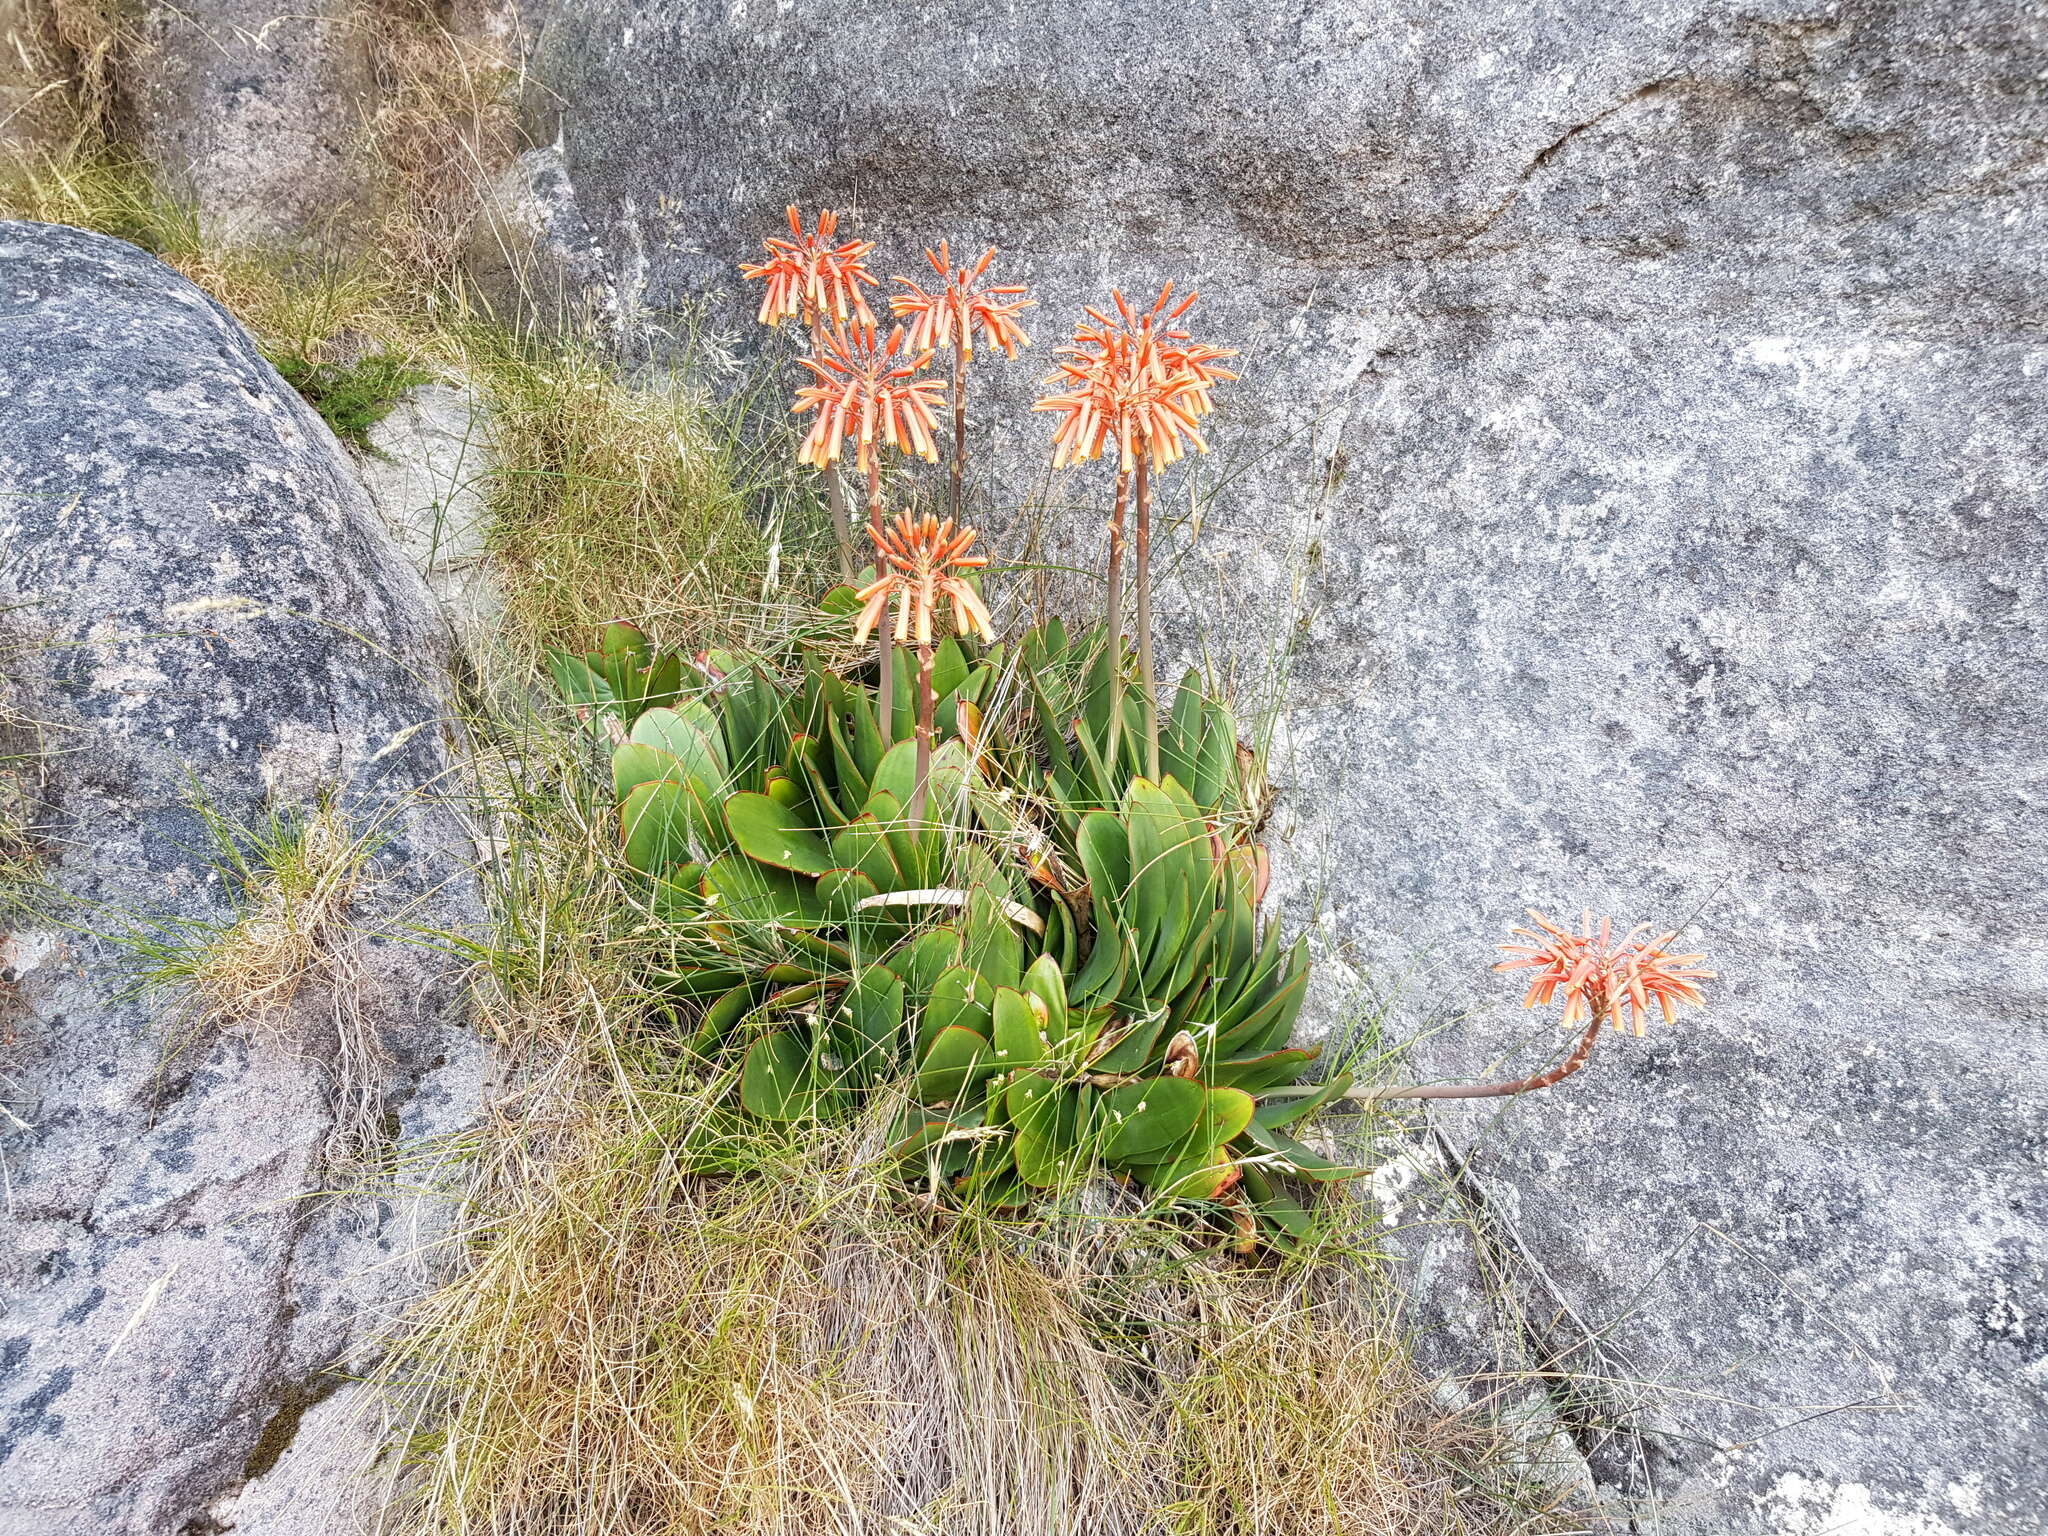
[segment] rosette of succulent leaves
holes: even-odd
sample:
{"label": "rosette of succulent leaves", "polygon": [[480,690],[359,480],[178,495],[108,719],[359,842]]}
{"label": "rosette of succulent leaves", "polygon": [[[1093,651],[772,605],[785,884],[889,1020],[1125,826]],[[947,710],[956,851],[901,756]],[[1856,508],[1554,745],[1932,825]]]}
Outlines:
{"label": "rosette of succulent leaves", "polygon": [[[596,653],[550,657],[558,687],[609,744],[620,841],[652,917],[672,938],[660,980],[695,1053],[732,1069],[729,1114],[783,1120],[859,1114],[877,1093],[900,1096],[890,1154],[909,1186],[986,1209],[1036,1208],[1104,1174],[1131,1184],[1240,1246],[1293,1247],[1309,1228],[1308,1190],[1358,1173],[1303,1145],[1288,1129],[1351,1087],[1348,1073],[1298,1087],[1318,1050],[1289,1043],[1309,979],[1305,949],[1259,918],[1266,855],[1251,839],[1260,764],[1192,671],[1161,715],[1158,777],[1146,777],[1145,694],[1129,687],[1129,648],[1051,621],[1009,645],[951,636],[934,646],[928,683],[899,647],[889,719],[879,718],[874,660],[843,667],[844,637],[797,638],[778,654],[659,652],[629,623],[609,626]],[[916,681],[928,685],[935,733],[925,796],[917,796]],[[858,605],[843,586],[823,602],[840,626]]]}

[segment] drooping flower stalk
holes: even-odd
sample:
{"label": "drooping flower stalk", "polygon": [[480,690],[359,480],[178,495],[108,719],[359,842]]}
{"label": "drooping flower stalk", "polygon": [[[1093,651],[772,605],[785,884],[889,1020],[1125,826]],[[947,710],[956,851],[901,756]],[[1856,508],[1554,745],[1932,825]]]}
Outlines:
{"label": "drooping flower stalk", "polygon": [[[874,316],[861,289],[879,285],[865,264],[874,247],[869,241],[834,242],[839,214],[831,209],[819,212],[815,229],[807,233],[797,205],[786,208],[790,239],[771,237],[764,241],[769,258],[761,263],[742,263],[741,276],[765,283],[757,320],[771,326],[796,318],[809,330],[815,351],[825,351],[827,319],[842,327],[851,322],[873,327]],[[852,579],[853,551],[843,483],[836,466],[821,465],[842,580]]]}
{"label": "drooping flower stalk", "polygon": [[894,640],[915,645],[918,659],[913,791],[908,812],[913,825],[922,818],[926,805],[934,736],[935,696],[933,678],[935,613],[941,597],[951,600],[956,628],[993,640],[994,628],[987,607],[965,578],[966,572],[987,566],[987,558],[969,554],[978,532],[928,515],[919,520],[901,513],[891,521],[870,525],[880,575],[858,594],[863,605],[855,625],[855,642],[861,643],[873,629],[890,630],[882,621],[887,606],[895,602]]}
{"label": "drooping flower stalk", "polygon": [[[1612,919],[1585,914],[1576,933],[1531,910],[1535,928],[1511,930],[1529,943],[1498,946],[1512,958],[1494,965],[1497,971],[1532,968],[1538,972],[1523,1001],[1526,1007],[1546,1006],[1561,992],[1566,1003],[1559,1023],[1568,1028],[1584,1018],[1587,1026],[1569,1054],[1559,1065],[1527,1077],[1476,1084],[1365,1087],[1349,1090],[1342,1097],[1355,1101],[1474,1099],[1511,1096],[1547,1088],[1580,1071],[1591,1058],[1604,1024],[1641,1036],[1649,1010],[1654,1004],[1667,1024],[1675,1024],[1679,1006],[1706,1006],[1698,982],[1713,979],[1715,972],[1699,968],[1705,954],[1674,954],[1675,929],[1654,937],[1651,925],[1641,924],[1616,939]],[[1314,1092],[1306,1088],[1275,1090],[1283,1095]]]}

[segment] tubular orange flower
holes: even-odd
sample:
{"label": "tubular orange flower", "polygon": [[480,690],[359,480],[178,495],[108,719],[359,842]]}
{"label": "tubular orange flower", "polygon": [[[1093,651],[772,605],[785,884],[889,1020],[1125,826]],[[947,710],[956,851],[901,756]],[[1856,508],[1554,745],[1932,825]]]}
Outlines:
{"label": "tubular orange flower", "polygon": [[836,327],[825,336],[819,354],[798,360],[817,380],[797,391],[793,413],[819,412],[800,450],[800,460],[821,470],[839,458],[843,439],[851,431],[856,437],[856,462],[862,471],[870,469],[877,441],[929,461],[936,459],[933,435],[936,408],[943,402],[943,380],[917,377],[931,362],[931,352],[918,353],[903,361],[904,329],[897,325],[881,343],[872,324],[848,329]]}
{"label": "tubular orange flower", "polygon": [[1035,402],[1034,409],[1062,415],[1055,437],[1054,466],[1059,469],[1099,457],[1112,438],[1118,444],[1120,469],[1133,469],[1141,452],[1155,470],[1176,463],[1189,449],[1208,451],[1197,420],[1213,408],[1212,390],[1216,381],[1236,378],[1236,374],[1215,365],[1235,351],[1192,341],[1187,331],[1170,328],[1170,323],[1185,314],[1198,295],[1192,293],[1172,305],[1172,283],[1167,283],[1151,311],[1139,315],[1120,292],[1114,293],[1116,316],[1091,307],[1072,344],[1058,349],[1063,356],[1047,385],[1062,386]]}
{"label": "tubular orange flower", "polygon": [[991,246],[972,268],[952,269],[948,244],[944,240],[936,253],[927,248],[925,257],[942,280],[936,291],[928,292],[909,277],[892,278],[907,291],[889,298],[892,317],[913,317],[909,343],[915,350],[934,351],[956,346],[967,360],[973,358],[975,331],[1014,361],[1017,348],[1030,343],[1015,319],[1022,309],[1035,305],[1023,284],[1002,284],[977,287],[998,251]]}
{"label": "tubular orange flower", "polygon": [[988,609],[962,573],[987,566],[987,557],[968,555],[978,531],[927,515],[918,520],[901,513],[872,532],[882,574],[856,595],[863,604],[855,627],[855,643],[863,642],[874,631],[892,597],[898,608],[894,634],[899,643],[932,644],[935,612],[940,598],[951,598],[956,626],[993,641],[994,629]]}
{"label": "tubular orange flower", "polygon": [[1511,957],[1495,965],[1496,971],[1531,968],[1536,972],[1523,1002],[1529,1007],[1546,1006],[1562,991],[1566,1005],[1560,1022],[1567,1027],[1604,1016],[1616,1029],[1643,1035],[1645,1019],[1653,1003],[1667,1024],[1675,1023],[1678,1006],[1704,1006],[1705,1000],[1697,982],[1714,978],[1715,972],[1698,968],[1705,955],[1671,953],[1675,930],[1651,938],[1655,930],[1645,923],[1616,938],[1611,919],[1584,914],[1576,933],[1531,910],[1536,929],[1516,928],[1511,932],[1531,942],[1498,946]]}
{"label": "tubular orange flower", "polygon": [[786,209],[791,239],[770,237],[763,242],[770,256],[764,263],[740,265],[743,278],[766,281],[757,319],[765,325],[795,318],[810,326],[827,318],[840,326],[852,321],[871,326],[876,322],[860,287],[879,285],[864,263],[875,247],[870,241],[833,242],[839,215],[833,210],[820,211],[814,231],[806,233],[798,206],[791,205]]}

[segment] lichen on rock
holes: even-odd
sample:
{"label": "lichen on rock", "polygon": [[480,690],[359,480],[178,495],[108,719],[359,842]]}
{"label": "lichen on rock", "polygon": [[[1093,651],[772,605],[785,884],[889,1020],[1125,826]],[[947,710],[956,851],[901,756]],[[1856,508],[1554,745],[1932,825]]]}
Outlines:
{"label": "lichen on rock", "polygon": [[[466,929],[482,919],[472,851],[450,804],[448,632],[424,583],[379,523],[345,453],[219,306],[133,246],[69,229],[1,223],[0,484],[0,601],[38,643],[24,649],[23,687],[57,734],[39,809],[60,920],[16,926],[8,947],[17,1039],[5,1049],[8,1242],[0,1253],[0,1531],[153,1536],[180,1530],[335,1533],[362,1488],[335,1468],[364,1469],[380,1443],[347,1376],[362,1366],[387,1313],[425,1283],[439,1204],[379,1186],[373,1170],[336,1164],[336,1133],[353,1111],[333,1030],[189,1019],[152,994],[139,995],[122,931],[165,920],[229,927],[241,911],[213,853],[216,829],[325,805],[362,840],[359,878],[329,921],[348,928],[347,999],[319,998],[342,974],[321,972],[298,1001],[316,1026],[346,1009],[372,1037],[371,1121],[397,1146],[429,1144],[471,1123],[493,1066],[488,1049],[467,1029],[458,968],[412,936],[414,928]],[[279,1415],[293,1404],[322,1416],[319,1445],[284,1436]]]}

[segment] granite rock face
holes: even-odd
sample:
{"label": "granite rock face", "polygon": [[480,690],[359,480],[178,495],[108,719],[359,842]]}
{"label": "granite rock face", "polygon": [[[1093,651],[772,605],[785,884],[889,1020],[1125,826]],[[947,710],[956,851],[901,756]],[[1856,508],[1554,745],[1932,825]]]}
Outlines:
{"label": "granite rock face", "polygon": [[[471,847],[449,809],[448,633],[423,582],[382,529],[342,449],[223,310],[134,247],[69,229],[0,223],[0,493],[0,596],[19,707],[41,722],[40,845],[61,903],[51,918],[12,915],[5,944],[5,1150],[10,1196],[0,1227],[0,1533],[10,1536],[158,1536],[215,1531],[291,1536],[350,1532],[376,1490],[363,1476],[381,1435],[349,1373],[362,1368],[382,1321],[425,1283],[442,1203],[392,1192],[390,1157],[402,1154],[404,1188],[431,1186],[434,1141],[472,1122],[492,1071],[488,1051],[465,1026],[459,975],[414,930],[467,930],[481,918]],[[340,923],[290,1009],[226,1030],[134,989],[135,961],[110,936],[169,923],[226,924],[237,912],[195,799],[232,824],[327,805],[337,827],[368,838],[368,858]],[[357,1109],[367,1109],[374,1145],[340,1147]]]}
{"label": "granite rock face", "polygon": [[370,120],[378,100],[374,48],[376,19],[350,0],[318,0],[312,5],[285,7],[272,0],[201,0],[175,5],[148,5],[135,22],[136,38],[125,50],[122,80],[136,146],[165,174],[169,187],[195,204],[209,237],[232,243],[347,247],[353,244],[375,202],[375,170],[366,149]]}
{"label": "granite rock face", "polygon": [[[2048,549],[2048,12],[2036,4],[1685,0],[1571,7],[1465,0],[1429,7],[1211,0],[738,6],[597,0],[554,19],[539,64],[570,190],[627,317],[706,298],[738,327],[732,270],[791,203],[853,207],[888,271],[912,271],[922,241],[998,242],[1039,293],[1037,361],[1083,302],[1171,277],[1204,289],[1200,331],[1244,348],[1192,549],[1177,549],[1163,616],[1171,649],[1215,656],[1247,692],[1282,701],[1276,869],[1327,949],[1325,1019],[1341,1014],[1347,964],[1378,993],[1398,1034],[1467,1013],[1417,1047],[1411,1067],[1446,1077],[1552,1049],[1483,967],[1524,906],[1690,921],[1724,975],[1712,1012],[1647,1042],[1610,1040],[1585,1076],[1548,1096],[1435,1121],[1517,1264],[1518,1315],[1537,1355],[1595,1379],[1569,1397],[1584,1449],[1646,1530],[2004,1536],[2045,1529],[2048,1197],[2044,1192],[2043,578]],[[1044,423],[1017,412],[1036,366],[1012,371],[990,435],[999,521],[1040,475]],[[1092,523],[1058,511],[1056,544],[1093,553]],[[1058,487],[1062,500],[1108,500],[1100,475]]]}

